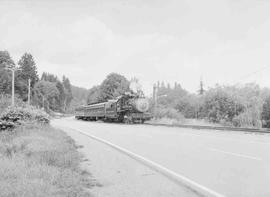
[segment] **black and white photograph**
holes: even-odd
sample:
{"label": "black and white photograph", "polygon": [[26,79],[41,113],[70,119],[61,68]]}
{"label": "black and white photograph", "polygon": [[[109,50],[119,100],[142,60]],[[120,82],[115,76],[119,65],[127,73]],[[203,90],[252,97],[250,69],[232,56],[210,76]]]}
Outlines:
{"label": "black and white photograph", "polygon": [[265,0],[0,0],[0,197],[270,197],[270,1]]}

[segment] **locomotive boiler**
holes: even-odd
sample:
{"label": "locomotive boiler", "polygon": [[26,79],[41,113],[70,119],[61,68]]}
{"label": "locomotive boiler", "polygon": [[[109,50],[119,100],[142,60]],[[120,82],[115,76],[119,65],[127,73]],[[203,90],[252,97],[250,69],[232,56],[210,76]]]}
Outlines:
{"label": "locomotive boiler", "polygon": [[91,120],[101,120],[113,122],[136,123],[143,123],[147,120],[149,120],[153,117],[149,111],[149,102],[146,98],[138,96],[138,95],[130,93],[126,93],[112,100],[108,100],[107,102],[97,103],[79,107],[75,111],[75,115],[76,119]]}

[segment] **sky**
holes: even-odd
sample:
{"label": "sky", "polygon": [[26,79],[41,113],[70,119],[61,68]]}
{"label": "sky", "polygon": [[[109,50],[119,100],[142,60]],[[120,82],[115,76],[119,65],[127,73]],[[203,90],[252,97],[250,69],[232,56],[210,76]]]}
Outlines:
{"label": "sky", "polygon": [[74,85],[87,88],[100,84],[110,72],[115,72],[123,75],[128,79],[134,77],[138,78],[146,94],[151,94],[153,84],[158,81],[163,81],[172,85],[176,82],[180,83],[183,88],[191,92],[195,92],[199,89],[200,79],[204,82],[206,88],[219,84],[229,85],[229,84],[254,82],[265,87],[270,87],[270,1],[263,0],[126,0],[11,0],[0,0],[0,50],[8,50],[16,63],[25,52],[31,53],[34,57],[40,76],[43,71],[53,73],[60,77],[66,75]]}

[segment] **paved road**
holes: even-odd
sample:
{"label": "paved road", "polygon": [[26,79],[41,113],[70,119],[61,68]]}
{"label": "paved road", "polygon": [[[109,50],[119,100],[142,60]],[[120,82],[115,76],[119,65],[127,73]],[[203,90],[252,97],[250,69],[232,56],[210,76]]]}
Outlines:
{"label": "paved road", "polygon": [[266,197],[270,196],[270,134],[259,134],[240,132],[198,130],[182,128],[173,128],[143,125],[129,125],[108,123],[79,121],[72,118],[53,120],[51,124],[84,131],[113,143],[153,161],[204,186],[226,196],[241,197],[241,196],[250,197]]}

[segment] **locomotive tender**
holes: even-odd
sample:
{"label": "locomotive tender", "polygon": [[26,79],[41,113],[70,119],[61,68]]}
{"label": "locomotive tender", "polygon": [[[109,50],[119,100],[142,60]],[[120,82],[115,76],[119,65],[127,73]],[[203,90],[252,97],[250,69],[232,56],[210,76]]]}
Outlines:
{"label": "locomotive tender", "polygon": [[92,120],[101,120],[113,122],[136,123],[134,122],[143,123],[147,120],[150,120],[152,117],[151,113],[148,112],[149,108],[149,103],[147,99],[131,93],[126,93],[120,96],[113,100],[109,100],[106,102],[99,103],[78,107],[75,111],[75,119]]}

